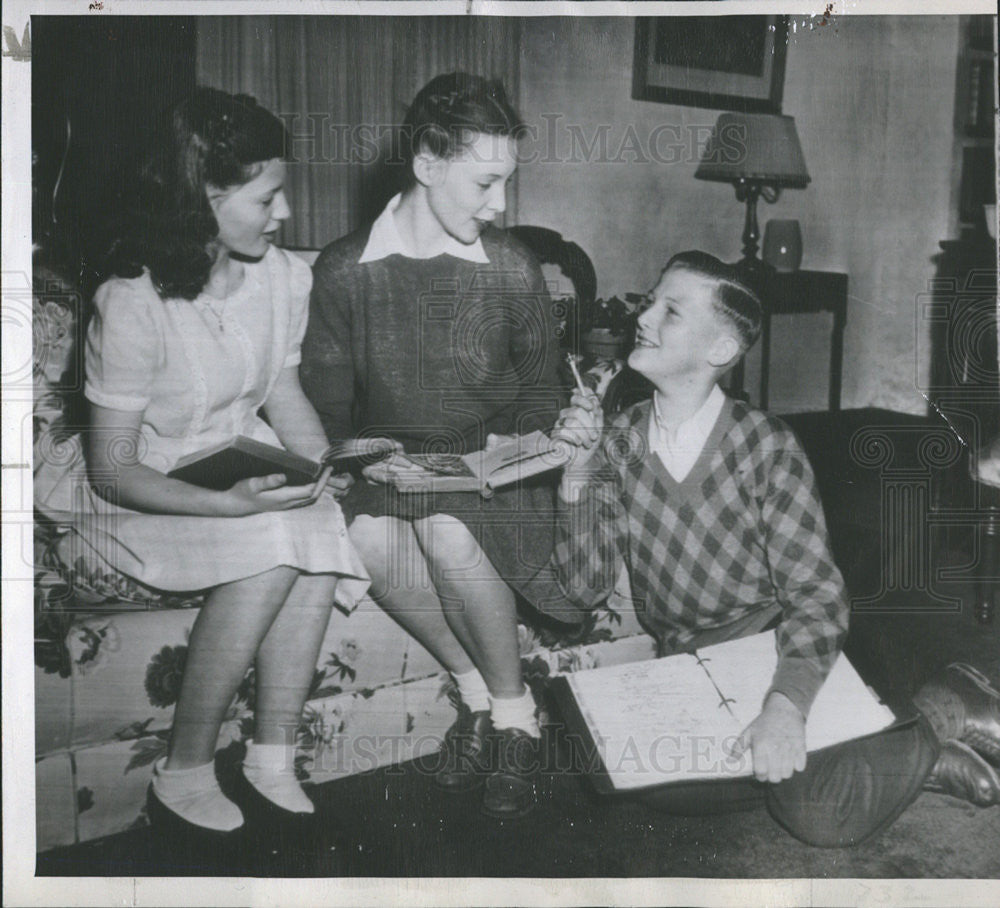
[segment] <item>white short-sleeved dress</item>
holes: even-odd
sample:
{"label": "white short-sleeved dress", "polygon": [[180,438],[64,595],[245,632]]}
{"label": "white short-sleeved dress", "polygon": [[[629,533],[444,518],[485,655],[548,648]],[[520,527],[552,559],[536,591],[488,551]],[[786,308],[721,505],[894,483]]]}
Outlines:
{"label": "white short-sleeved dress", "polygon": [[[298,366],[312,276],[305,262],[273,246],[260,261],[246,264],[243,284],[223,300],[204,293],[194,300],[160,299],[147,273],[135,279],[111,279],[98,289],[86,343],[86,396],[93,403],[114,409],[143,412],[138,460],[159,471],[168,472],[179,458],[240,433],[279,446],[280,441],[258,413],[283,368]],[[206,517],[147,514],[111,505],[93,491],[78,443],[71,456],[35,471],[35,500],[44,513],[69,517],[82,538],[108,565],[148,586],[171,591],[199,590],[262,573],[280,565],[308,572],[339,574],[337,601],[350,608],[368,588],[368,576],[348,537],[340,505],[327,496],[304,508],[239,517]]]}

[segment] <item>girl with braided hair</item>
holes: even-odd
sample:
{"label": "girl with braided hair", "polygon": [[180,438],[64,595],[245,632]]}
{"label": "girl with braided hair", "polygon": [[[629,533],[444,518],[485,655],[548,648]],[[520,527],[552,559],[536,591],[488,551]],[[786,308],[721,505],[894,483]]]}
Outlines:
{"label": "girl with braided hair", "polygon": [[[552,427],[564,396],[557,370],[560,357],[556,322],[538,264],[527,249],[493,223],[506,209],[506,191],[517,165],[517,139],[524,128],[500,84],[461,72],[433,78],[416,96],[403,125],[401,141],[407,184],[372,224],[328,246],[316,262],[309,326],[303,346],[302,382],[330,437],[372,432],[394,438],[410,453],[468,454],[494,444],[504,436]],[[534,773],[539,735],[534,703],[521,675],[514,593],[538,608],[554,612],[566,603],[547,564],[553,543],[553,491],[550,479],[537,477],[497,491],[488,501],[467,493],[400,496],[387,485],[357,483],[344,500],[353,538],[372,576],[374,599],[425,646],[453,676],[459,696],[458,718],[446,736],[436,779],[446,792],[484,787],[482,809],[499,818],[525,815],[535,804]]]}

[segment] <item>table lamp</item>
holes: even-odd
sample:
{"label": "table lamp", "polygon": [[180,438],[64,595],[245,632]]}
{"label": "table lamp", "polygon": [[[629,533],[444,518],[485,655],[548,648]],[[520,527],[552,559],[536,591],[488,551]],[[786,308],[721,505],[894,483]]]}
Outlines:
{"label": "table lamp", "polygon": [[782,188],[804,188],[810,182],[793,117],[783,115],[725,112],[720,114],[695,174],[698,179],[729,182],[734,184],[738,201],[746,203],[746,216],[743,234],[743,259],[739,265],[749,270],[758,269],[761,263],[757,256],[759,233],[756,211],[757,198],[762,196],[767,203],[774,203],[778,198]]}

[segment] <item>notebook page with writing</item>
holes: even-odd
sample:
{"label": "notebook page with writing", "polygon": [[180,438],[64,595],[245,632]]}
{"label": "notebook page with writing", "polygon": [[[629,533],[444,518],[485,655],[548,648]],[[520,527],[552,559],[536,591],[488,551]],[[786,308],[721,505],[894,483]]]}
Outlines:
{"label": "notebook page with writing", "polygon": [[[759,714],[777,664],[776,634],[772,631],[700,649],[695,655],[686,654],[566,674],[565,681],[613,789],[625,791],[674,782],[744,777],[753,774],[750,753],[734,759],[727,752],[737,735]],[[817,697],[806,724],[807,748],[812,751],[880,731],[892,724],[896,716],[870,692],[847,659],[841,654]]]}
{"label": "notebook page with writing", "polygon": [[688,654],[573,673],[565,676],[614,789],[628,790],[688,779],[706,779],[749,774],[748,760],[730,758],[724,749],[742,729],[738,721],[725,706],[695,657]]}
{"label": "notebook page with writing", "polygon": [[[806,749],[811,751],[877,732],[889,726],[895,719],[894,714],[873,695],[844,655],[840,654],[811,708],[806,725]],[[704,648],[698,652],[702,665],[720,689],[737,700],[733,708],[745,726],[759,714],[777,666],[776,636],[774,630]]]}

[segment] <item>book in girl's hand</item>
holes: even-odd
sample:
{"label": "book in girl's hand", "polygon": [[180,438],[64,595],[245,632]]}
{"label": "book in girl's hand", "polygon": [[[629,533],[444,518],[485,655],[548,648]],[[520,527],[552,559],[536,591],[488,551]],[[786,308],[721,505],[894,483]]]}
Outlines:
{"label": "book in girl's hand", "polygon": [[400,492],[415,493],[473,491],[489,498],[494,489],[564,466],[571,457],[571,446],[552,440],[545,432],[536,431],[501,443],[492,448],[463,455],[438,453],[415,454],[396,452],[365,474],[368,478],[391,484]]}
{"label": "book in girl's hand", "polygon": [[386,438],[368,438],[350,439],[331,444],[320,462],[303,457],[276,446],[238,435],[218,444],[183,457],[167,475],[207,489],[223,491],[242,479],[281,473],[285,476],[288,485],[311,485],[317,482],[326,467],[332,467],[332,473],[360,473],[363,468],[386,457],[397,448],[396,443]]}

